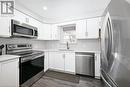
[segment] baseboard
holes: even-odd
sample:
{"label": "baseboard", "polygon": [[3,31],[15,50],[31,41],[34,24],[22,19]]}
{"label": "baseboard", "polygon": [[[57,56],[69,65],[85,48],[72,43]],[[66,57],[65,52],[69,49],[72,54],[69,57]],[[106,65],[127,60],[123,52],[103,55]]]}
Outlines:
{"label": "baseboard", "polygon": [[95,76],[96,79],[101,79],[101,77],[99,76]]}

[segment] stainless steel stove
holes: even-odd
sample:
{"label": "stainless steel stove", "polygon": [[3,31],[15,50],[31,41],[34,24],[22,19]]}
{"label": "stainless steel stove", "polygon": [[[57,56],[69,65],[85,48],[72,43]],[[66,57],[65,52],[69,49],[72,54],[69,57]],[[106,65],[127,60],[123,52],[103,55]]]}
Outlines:
{"label": "stainless steel stove", "polygon": [[32,50],[32,45],[30,44],[6,44],[6,54],[19,55],[20,57],[19,61],[20,67],[19,66],[20,70],[20,85],[24,87],[24,85],[29,86],[35,82],[38,78],[39,76],[39,78],[43,75],[40,73],[44,73],[44,52],[42,51]]}

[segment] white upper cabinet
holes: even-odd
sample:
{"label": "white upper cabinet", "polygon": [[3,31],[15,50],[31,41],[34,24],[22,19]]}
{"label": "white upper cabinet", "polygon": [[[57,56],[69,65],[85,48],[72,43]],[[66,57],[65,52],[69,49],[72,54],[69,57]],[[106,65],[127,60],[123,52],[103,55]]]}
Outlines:
{"label": "white upper cabinet", "polygon": [[42,35],[43,40],[51,40],[51,25],[49,24],[43,24],[43,28],[41,33],[40,31],[38,32],[43,34]]}
{"label": "white upper cabinet", "polygon": [[93,39],[96,38],[94,39],[99,38],[99,34],[100,22],[100,17],[96,18],[87,19],[87,38]]}
{"label": "white upper cabinet", "polygon": [[52,40],[60,40],[60,31],[58,25],[54,24],[52,24],[51,27],[51,34]]}
{"label": "white upper cabinet", "polygon": [[10,37],[11,35],[11,20],[10,19],[12,18],[6,17],[0,17],[0,37]]}
{"label": "white upper cabinet", "polygon": [[99,37],[99,31],[101,18],[99,17],[97,18],[93,18],[81,20],[77,21],[76,26],[77,39],[98,39]]}
{"label": "white upper cabinet", "polygon": [[53,24],[54,25],[48,24],[42,24],[42,22],[39,26],[41,27],[38,28],[38,32],[39,34],[38,39],[43,40],[59,40],[60,38],[59,39],[60,35],[59,30],[57,25]]}
{"label": "white upper cabinet", "polygon": [[80,20],[76,21],[76,38],[79,39],[86,39],[87,37],[87,27],[86,29],[87,25],[86,20]]}
{"label": "white upper cabinet", "polygon": [[40,40],[44,40],[44,28],[42,23],[39,23],[37,29],[38,27],[38,39]]}
{"label": "white upper cabinet", "polygon": [[76,25],[76,38],[79,39],[98,39],[99,37],[99,31],[100,25],[101,17],[96,17],[98,18],[93,18],[80,20],[68,22],[56,24],[59,26],[62,26],[73,25],[71,24]]}

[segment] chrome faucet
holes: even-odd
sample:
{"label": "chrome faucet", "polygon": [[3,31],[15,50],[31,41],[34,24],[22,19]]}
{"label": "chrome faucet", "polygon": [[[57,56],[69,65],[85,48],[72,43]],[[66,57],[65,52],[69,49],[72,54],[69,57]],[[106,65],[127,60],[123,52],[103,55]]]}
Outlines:
{"label": "chrome faucet", "polygon": [[70,46],[69,48],[69,44],[68,41],[66,45],[68,50],[69,50]]}

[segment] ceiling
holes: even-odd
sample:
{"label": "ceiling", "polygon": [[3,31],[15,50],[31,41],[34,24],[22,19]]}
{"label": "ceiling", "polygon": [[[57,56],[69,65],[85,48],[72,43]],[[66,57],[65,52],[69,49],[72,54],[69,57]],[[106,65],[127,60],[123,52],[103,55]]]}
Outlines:
{"label": "ceiling", "polygon": [[[86,18],[88,14],[92,15],[93,14],[97,14],[95,13],[99,14],[99,11],[101,15],[101,13],[106,7],[110,1],[111,0],[16,0],[15,2],[20,5],[32,12],[36,14],[44,19],[44,18],[55,21],[57,20],[57,22],[62,20],[77,19],[82,18]],[[43,6],[46,6],[47,8],[47,10],[43,10]]]}

